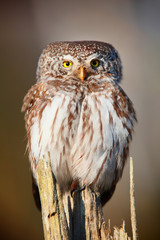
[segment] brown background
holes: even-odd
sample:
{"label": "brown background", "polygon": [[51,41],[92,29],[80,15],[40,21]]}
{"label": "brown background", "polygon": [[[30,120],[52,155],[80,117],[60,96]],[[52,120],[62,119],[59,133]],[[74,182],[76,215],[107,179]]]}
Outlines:
{"label": "brown background", "polygon": [[[117,0],[113,1],[105,0],[100,1],[96,0],[89,1],[85,0],[77,1],[30,0],[26,1],[1,1],[0,12],[0,85],[1,92],[0,138],[1,153],[0,172],[0,239],[13,239],[20,240],[43,239],[41,216],[34,204],[31,189],[30,167],[25,149],[26,142],[23,115],[21,111],[22,100],[27,91],[35,81],[35,74],[37,62],[40,54],[45,45],[52,41],[63,40],[97,40],[109,42],[119,50],[124,68],[124,77],[122,86],[134,103],[139,121],[135,129],[130,155],[134,158],[137,215],[140,239],[158,239],[160,206],[160,163],[159,159],[160,147],[159,139],[160,133],[160,81],[159,77],[160,73],[160,1],[144,0]],[[127,230],[131,236],[130,222],[129,201],[129,163],[127,163],[123,176],[117,187],[116,191],[113,197],[104,209],[105,219],[110,218],[112,227],[115,225],[120,226],[125,218]]]}

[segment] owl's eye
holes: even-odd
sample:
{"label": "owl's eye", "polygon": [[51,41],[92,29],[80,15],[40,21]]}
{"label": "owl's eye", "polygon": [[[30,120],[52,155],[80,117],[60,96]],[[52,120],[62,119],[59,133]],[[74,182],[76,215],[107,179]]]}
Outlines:
{"label": "owl's eye", "polygon": [[90,63],[93,68],[97,68],[98,67],[100,63],[99,60],[95,59],[93,59]]}
{"label": "owl's eye", "polygon": [[64,61],[63,63],[63,67],[67,68],[71,66],[72,66],[73,63],[70,61]]}

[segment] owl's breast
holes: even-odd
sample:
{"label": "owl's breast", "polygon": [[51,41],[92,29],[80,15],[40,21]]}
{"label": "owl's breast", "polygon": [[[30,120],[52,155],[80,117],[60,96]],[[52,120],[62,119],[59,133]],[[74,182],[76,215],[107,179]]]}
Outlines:
{"label": "owl's breast", "polygon": [[[29,113],[32,118],[32,124],[28,129],[30,156],[32,167],[33,173],[38,163],[39,159],[49,153],[51,161],[52,170],[57,180],[61,186],[69,187],[73,179],[78,179],[81,185],[89,185],[94,183],[102,189],[107,188],[121,176],[124,164],[128,153],[129,145],[132,136],[133,126],[135,119],[135,113],[132,104],[124,92],[112,85],[100,86],[96,92],[97,85],[84,86],[81,84],[77,85],[59,85],[53,93],[53,88],[50,90],[49,95],[38,99]],[[33,113],[36,108],[35,116]]]}
{"label": "owl's breast", "polygon": [[58,181],[63,184],[71,181],[70,169],[70,165],[69,161],[71,148],[73,145],[77,131],[79,123],[82,103],[84,98],[84,92],[76,91],[71,94],[63,91],[57,91],[54,95],[48,102],[44,102],[34,118],[33,123],[30,129],[30,142],[31,156],[34,160],[36,166],[39,159],[49,153],[50,154],[51,162],[52,169]]}
{"label": "owl's breast", "polygon": [[89,185],[94,184],[98,189],[102,191],[110,188],[113,183],[115,184],[121,176],[128,153],[129,149],[129,144],[132,138],[133,126],[136,120],[135,113],[131,102],[121,89],[108,85],[105,91],[93,91],[89,93],[83,101],[78,128],[74,144],[71,151],[72,163],[72,173],[74,179],[79,179],[80,185]]}

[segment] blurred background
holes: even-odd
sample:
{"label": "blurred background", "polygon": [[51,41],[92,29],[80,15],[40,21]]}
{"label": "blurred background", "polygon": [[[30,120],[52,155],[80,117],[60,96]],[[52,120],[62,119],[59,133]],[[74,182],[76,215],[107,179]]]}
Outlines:
{"label": "blurred background", "polygon": [[[105,0],[99,1],[95,0],[89,1],[85,0],[77,1],[73,0],[63,1],[43,0],[9,1],[1,1],[0,12],[0,74],[1,96],[0,139],[1,154],[0,169],[0,239],[32,240],[43,239],[41,216],[34,204],[31,188],[31,175],[27,152],[25,155],[26,139],[23,116],[21,109],[23,98],[29,89],[35,82],[35,75],[38,58],[42,50],[49,42],[61,40],[98,40],[110,43],[118,49],[123,63],[124,71],[124,77],[121,85],[134,103],[139,123],[136,126],[130,153],[134,160],[134,168],[136,203],[138,226],[140,239],[158,239],[159,230],[160,198],[160,144],[159,140],[160,132],[160,60],[160,0],[117,0],[113,1]],[[117,187],[115,194],[104,209],[105,219],[111,218],[111,227],[121,226],[123,218],[126,222],[126,229],[131,237],[129,198],[129,160],[125,168],[123,176]]]}

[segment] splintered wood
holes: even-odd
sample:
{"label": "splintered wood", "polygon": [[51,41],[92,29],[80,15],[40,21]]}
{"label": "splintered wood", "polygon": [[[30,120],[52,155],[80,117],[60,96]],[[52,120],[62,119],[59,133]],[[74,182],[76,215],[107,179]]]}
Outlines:
{"label": "splintered wood", "polygon": [[[106,225],[104,219],[102,208],[99,195],[94,192],[88,187],[81,191],[77,191],[71,196],[70,192],[63,194],[60,189],[52,172],[51,167],[49,155],[45,157],[39,161],[37,168],[37,178],[39,191],[40,195],[42,212],[42,219],[43,223],[44,235],[45,240],[93,240],[107,239],[110,240],[128,240],[130,239],[125,231],[125,223],[119,228],[115,227],[113,231],[113,236],[111,233],[110,224]],[[137,238],[133,238],[134,240]]]}

